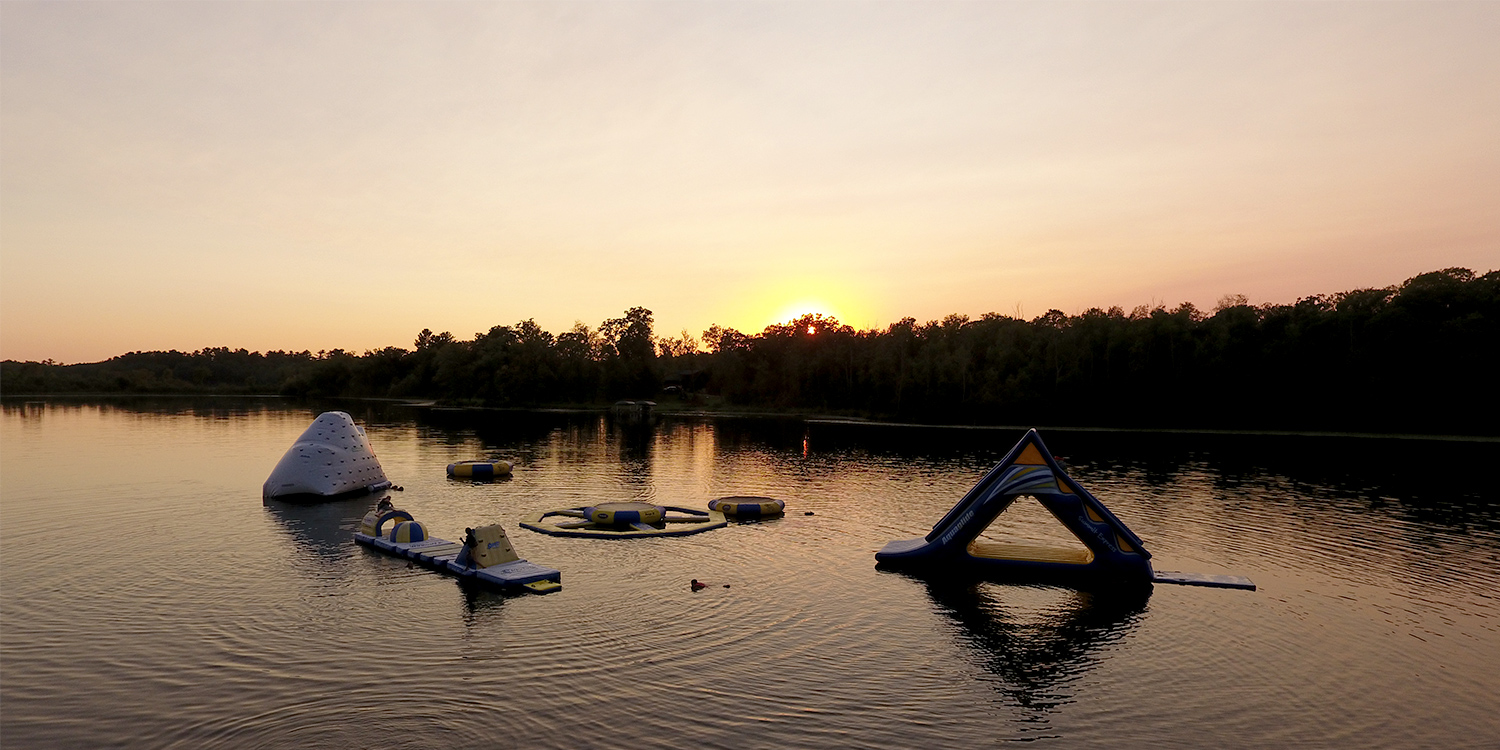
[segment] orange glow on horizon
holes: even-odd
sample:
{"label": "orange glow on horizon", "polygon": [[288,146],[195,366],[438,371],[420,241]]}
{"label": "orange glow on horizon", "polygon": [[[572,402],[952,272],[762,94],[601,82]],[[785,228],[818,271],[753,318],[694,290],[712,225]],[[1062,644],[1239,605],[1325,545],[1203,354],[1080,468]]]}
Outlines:
{"label": "orange glow on horizon", "polygon": [[[798,324],[806,315],[843,324],[859,326],[863,321],[849,320],[848,317],[864,318],[858,311],[863,306],[852,302],[849,294],[824,288],[809,295],[807,288],[808,284],[804,284],[797,291],[802,293],[794,297],[794,302],[782,305],[776,313],[768,316],[760,326]],[[821,326],[808,321],[806,326],[808,335],[814,335]]]}
{"label": "orange glow on horizon", "polygon": [[836,317],[830,306],[817,302],[800,302],[784,308],[776,317],[772,324],[781,324],[792,323],[807,315],[821,316],[825,318]]}
{"label": "orange glow on horizon", "polygon": [[[423,328],[468,340],[492,327],[530,320],[555,335],[647,307],[659,336],[721,327],[756,336],[766,328],[884,330],[897,321],[1081,311],[1191,301],[1204,311],[1228,293],[1272,303],[1391,284],[1442,267],[1488,271],[1500,266],[1500,183],[1494,35],[1500,4],[1185,4],[1164,15],[1151,5],[1119,4],[1098,15],[1047,3],[890,4],[873,13],[858,4],[581,4],[563,17],[525,4],[9,3],[0,30],[0,164],[0,359],[96,362],[128,352],[226,347],[256,351],[409,348]],[[505,289],[465,282],[468,268],[501,274]],[[242,50],[278,49],[277,65],[248,64]]]}

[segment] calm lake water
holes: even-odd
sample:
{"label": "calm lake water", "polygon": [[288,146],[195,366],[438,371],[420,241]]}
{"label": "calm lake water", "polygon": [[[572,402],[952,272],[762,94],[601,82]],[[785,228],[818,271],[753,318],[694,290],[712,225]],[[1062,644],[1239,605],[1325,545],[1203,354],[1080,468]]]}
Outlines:
{"label": "calm lake water", "polygon": [[[1123,598],[1050,587],[929,581],[874,569],[873,553],[889,540],[922,535],[1020,436],[1020,430],[921,429],[779,420],[666,418],[642,429],[595,414],[459,412],[353,402],[293,405],[274,400],[5,401],[0,423],[0,739],[4,747],[507,748],[511,747],[822,748],[990,747],[1021,740],[1062,747],[1500,747],[1500,500],[1492,483],[1500,442],[1042,431],[1073,474],[1148,543],[1156,569],[1249,575],[1258,592],[1160,586],[1148,595]],[[260,499],[261,482],[318,411],[346,409],[365,427],[403,506],[439,535],[454,539],[466,526],[503,521],[523,557],[563,571],[563,591],[547,596],[502,597],[354,545],[351,534],[379,496],[306,506]],[[617,541],[553,538],[516,528],[523,512],[617,500],[694,506],[731,493],[784,498],[788,515],[683,538]],[[481,456],[515,461],[513,480],[474,485],[445,478],[446,463]],[[1039,540],[1053,533],[1045,517],[1019,509],[1006,533]],[[690,578],[714,584],[693,593]]]}

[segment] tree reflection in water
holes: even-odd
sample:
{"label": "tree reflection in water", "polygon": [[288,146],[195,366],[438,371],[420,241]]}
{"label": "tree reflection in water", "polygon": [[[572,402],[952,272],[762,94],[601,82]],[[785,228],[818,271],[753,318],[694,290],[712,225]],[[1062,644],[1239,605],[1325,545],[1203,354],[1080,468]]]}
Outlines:
{"label": "tree reflection in water", "polygon": [[635,416],[622,417],[613,414],[608,417],[608,426],[612,440],[618,447],[618,460],[623,478],[643,495],[650,494],[648,479],[651,475],[653,452],[656,435],[654,419]]}

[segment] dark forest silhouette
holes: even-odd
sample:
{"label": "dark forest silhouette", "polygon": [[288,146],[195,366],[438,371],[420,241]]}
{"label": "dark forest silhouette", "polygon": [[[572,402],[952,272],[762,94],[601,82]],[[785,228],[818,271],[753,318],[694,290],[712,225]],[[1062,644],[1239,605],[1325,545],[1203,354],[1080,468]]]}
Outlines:
{"label": "dark forest silhouette", "polygon": [[424,329],[410,349],[392,347],[357,355],[345,351],[260,353],[216,347],[195,352],[134,352],[91,364],[0,362],[0,391],[6,395],[56,393],[277,393],[289,396],[419,398],[495,406],[604,404],[620,398],[661,398],[670,403],[807,411],[940,423],[1329,429],[1497,434],[1500,397],[1495,385],[1500,357],[1500,270],[1481,275],[1453,267],[1416,276],[1397,286],[1307,297],[1290,304],[1249,305],[1242,296],[1225,297],[1211,313],[1192,306],[1090,309],[1072,317],[1054,309],[1029,321],[992,313],[973,319],[958,314],[924,324],[907,317],[881,330],[857,330],[833,319],[810,314],[752,335],[715,325],[702,334],[702,345],[686,332],[677,338],[655,336],[651,311],[637,306],[593,329],[580,323],[555,336],[531,320],[493,328],[466,341]]}

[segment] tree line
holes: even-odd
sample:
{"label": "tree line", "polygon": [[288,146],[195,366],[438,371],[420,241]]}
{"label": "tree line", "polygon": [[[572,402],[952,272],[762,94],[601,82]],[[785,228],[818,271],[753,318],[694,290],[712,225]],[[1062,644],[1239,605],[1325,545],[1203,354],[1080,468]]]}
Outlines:
{"label": "tree line", "polygon": [[1030,320],[992,313],[975,318],[957,314],[922,323],[908,317],[883,329],[858,330],[827,316],[809,315],[750,334],[716,325],[695,336],[656,336],[651,311],[638,306],[593,328],[582,323],[554,336],[529,319],[460,340],[448,332],[421,331],[410,349],[393,347],[356,354],[344,351],[263,353],[217,348],[191,352],[132,352],[103,362],[73,365],[7,361],[0,364],[0,393],[279,393],[286,396],[419,398],[498,406],[605,404],[626,397],[947,423],[1438,431],[1495,434],[1500,401],[1495,384],[1500,357],[1500,273],[1453,268],[1418,275],[1394,286],[1307,297],[1290,304],[1250,305],[1243,296],[1227,296],[1210,312],[1191,305],[1093,308],[1071,316],[1055,309]]}

